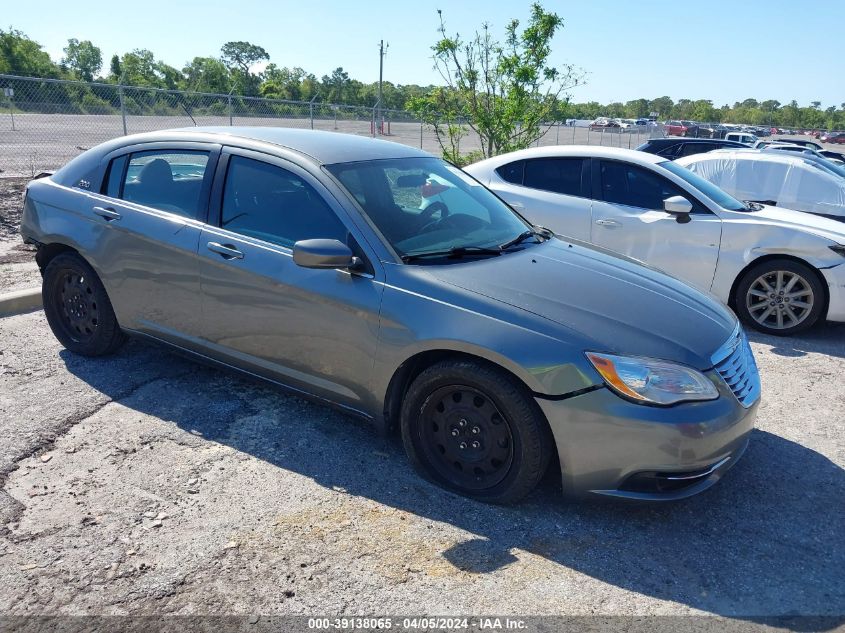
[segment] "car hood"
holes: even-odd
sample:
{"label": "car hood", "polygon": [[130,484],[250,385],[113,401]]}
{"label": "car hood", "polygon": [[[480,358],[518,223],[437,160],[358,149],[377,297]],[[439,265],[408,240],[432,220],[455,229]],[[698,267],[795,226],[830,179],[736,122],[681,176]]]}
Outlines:
{"label": "car hood", "polygon": [[552,238],[544,243],[497,257],[454,265],[430,267],[427,271],[438,280],[542,317],[566,329],[565,337],[579,339],[585,350],[667,359],[703,369],[712,367],[711,356],[729,337],[738,323],[732,312],[714,298],[652,268],[581,242],[570,242]]}
{"label": "car hood", "polygon": [[781,207],[776,207],[768,205],[762,205],[763,209],[759,211],[743,212],[732,212],[732,216],[742,220],[764,222],[770,225],[811,233],[841,244],[845,244],[845,223],[840,221],[813,214]]}

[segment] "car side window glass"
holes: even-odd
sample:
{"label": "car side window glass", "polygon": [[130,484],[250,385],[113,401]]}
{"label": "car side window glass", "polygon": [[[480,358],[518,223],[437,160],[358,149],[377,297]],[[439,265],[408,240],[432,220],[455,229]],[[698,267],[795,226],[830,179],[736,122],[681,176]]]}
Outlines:
{"label": "car side window glass", "polygon": [[525,161],[524,186],[572,196],[582,196],[581,178],[583,165],[583,158],[544,158]]}
{"label": "car side window glass", "polygon": [[514,184],[522,185],[525,163],[525,161],[516,161],[497,168],[496,171],[501,178],[507,182]]}
{"label": "car side window glass", "polygon": [[122,191],[120,195],[122,199],[190,218],[196,218],[198,214],[203,183],[209,158],[209,152],[186,150],[153,150],[138,152],[131,154],[123,181]]}
{"label": "car side window glass", "polygon": [[663,210],[663,200],[672,196],[681,196],[690,199],[682,190],[663,177],[650,171],[636,166],[614,161],[602,161],[601,166],[601,185],[603,198],[606,202],[619,204],[651,210]]}
{"label": "car side window glass", "polygon": [[685,143],[680,153],[680,156],[685,156],[708,152],[715,149],[715,145],[708,143]]}
{"label": "car side window glass", "polygon": [[123,182],[126,165],[129,156],[123,155],[112,160],[108,168],[108,173],[105,180],[102,193],[110,197],[119,198],[121,194],[121,186]]}
{"label": "car side window glass", "polygon": [[221,214],[221,224],[222,228],[290,248],[299,240],[312,239],[336,239],[346,243],[348,232],[345,226],[316,190],[296,174],[277,166],[241,156],[232,156],[229,161],[224,187]]}

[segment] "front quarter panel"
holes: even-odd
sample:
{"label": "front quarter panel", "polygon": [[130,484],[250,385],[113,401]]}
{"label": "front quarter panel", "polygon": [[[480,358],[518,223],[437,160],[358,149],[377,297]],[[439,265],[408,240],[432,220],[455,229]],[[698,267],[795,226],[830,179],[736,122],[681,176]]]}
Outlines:
{"label": "front quarter panel", "polygon": [[[713,294],[726,303],[731,299],[730,294],[734,283],[745,268],[750,264],[764,256],[784,256],[798,259],[823,272],[828,269],[840,267],[845,263],[845,259],[828,248],[836,242],[806,230],[802,230],[755,218],[753,214],[737,212],[728,212],[723,210],[720,214],[723,220],[722,240],[719,259],[712,289]],[[830,285],[829,275],[823,275]],[[841,290],[837,290],[837,294],[841,294]]]}
{"label": "front quarter panel", "polygon": [[601,384],[601,379],[583,355],[584,343],[575,335],[568,335],[564,328],[544,319],[460,288],[443,288],[413,267],[389,265],[380,321],[380,345],[376,361],[374,391],[383,399],[394,373],[409,359],[420,353],[434,351],[447,351],[472,355],[499,365],[516,376],[534,393],[549,396],[564,395]]}

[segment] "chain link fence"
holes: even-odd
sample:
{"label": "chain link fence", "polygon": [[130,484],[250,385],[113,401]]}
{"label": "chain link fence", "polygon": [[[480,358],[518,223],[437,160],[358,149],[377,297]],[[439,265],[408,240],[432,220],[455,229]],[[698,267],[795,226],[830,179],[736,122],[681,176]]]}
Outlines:
{"label": "chain link fence", "polygon": [[[383,138],[439,154],[441,150],[434,127],[423,123],[414,113],[373,107],[279,100],[227,94],[213,94],[72,81],[21,77],[0,74],[0,172],[4,175],[33,176],[42,171],[56,169],[83,151],[105,141],[122,135],[190,126],[272,126],[323,130]],[[662,129],[618,128],[599,130],[551,123],[536,145],[575,144],[605,145],[634,148],[648,138],[663,135]],[[470,127],[464,124],[465,135],[460,139],[460,153],[480,151],[480,141]]]}

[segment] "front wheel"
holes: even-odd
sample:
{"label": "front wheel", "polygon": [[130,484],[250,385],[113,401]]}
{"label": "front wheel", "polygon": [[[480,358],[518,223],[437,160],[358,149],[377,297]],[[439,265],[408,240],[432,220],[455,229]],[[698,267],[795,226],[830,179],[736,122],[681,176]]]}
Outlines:
{"label": "front wheel", "polygon": [[404,398],[401,415],[401,427],[403,443],[411,463],[425,477],[443,487],[472,498],[493,503],[514,503],[533,490],[544,474],[551,458],[554,441],[544,416],[526,388],[509,375],[493,366],[467,360],[452,360],[438,363],[426,369],[414,380]]}
{"label": "front wheel", "polygon": [[126,340],[120,329],[104,286],[90,265],[79,254],[67,252],[59,254],[49,262],[44,271],[42,287],[42,298],[46,317],[53,333],[62,345],[72,352],[86,356],[99,356],[112,353]]}
{"label": "front wheel", "polygon": [[808,266],[795,261],[783,259],[764,262],[750,269],[738,283],[734,300],[737,313],[742,320],[756,329],[766,333],[781,336],[789,336],[807,329],[816,324],[823,314],[825,302],[824,288],[816,272]]}

